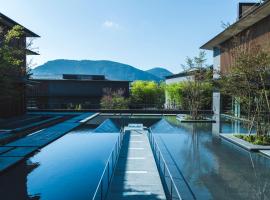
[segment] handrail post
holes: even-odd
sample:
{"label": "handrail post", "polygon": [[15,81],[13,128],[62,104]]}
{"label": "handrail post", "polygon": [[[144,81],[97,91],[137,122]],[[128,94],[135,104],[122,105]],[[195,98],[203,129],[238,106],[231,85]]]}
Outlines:
{"label": "handrail post", "polygon": [[109,190],[110,182],[110,160],[108,163],[108,188]]}
{"label": "handrail post", "polygon": [[171,193],[171,200],[173,199],[173,187],[172,178],[171,180],[171,191],[170,189]]}
{"label": "handrail post", "polygon": [[114,163],[115,165],[114,160],[114,151],[113,149],[112,156],[112,170],[114,167]]}
{"label": "handrail post", "polygon": [[165,165],[165,161],[164,163],[164,178],[166,178],[166,172]]}
{"label": "handrail post", "polygon": [[159,151],[159,168],[158,166],[159,170],[161,169],[160,164],[160,149]]}
{"label": "handrail post", "polygon": [[101,200],[103,200],[103,179],[101,182]]}

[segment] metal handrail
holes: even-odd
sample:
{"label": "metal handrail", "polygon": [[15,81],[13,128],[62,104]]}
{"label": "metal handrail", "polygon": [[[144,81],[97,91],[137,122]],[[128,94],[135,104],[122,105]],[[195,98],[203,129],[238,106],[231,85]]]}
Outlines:
{"label": "metal handrail", "polygon": [[[97,199],[101,200],[105,199],[107,194],[109,190],[110,183],[111,183],[115,168],[117,161],[119,157],[123,138],[123,128],[121,128],[119,137],[118,137],[117,141],[112,150],[109,157],[104,169],[101,177],[98,184],[94,194],[92,200],[97,200]],[[106,189],[104,192],[104,188]],[[108,180],[107,181],[107,182],[104,181]],[[111,172],[110,170],[111,167]],[[107,190],[106,188],[107,185]]]}
{"label": "metal handrail", "polygon": [[[158,166],[159,173],[162,179],[163,179],[163,183],[166,184],[167,188],[167,193],[168,191],[167,197],[171,200],[177,199],[178,200],[182,200],[182,198],[179,191],[178,190],[176,185],[171,174],[166,162],[156,141],[155,140],[150,127],[148,133],[150,144],[152,148],[156,162],[156,163]],[[170,185],[167,185],[166,178],[166,169],[170,180]],[[174,191],[175,189],[176,196],[174,196]],[[161,165],[163,162],[163,166],[162,167]],[[163,171],[162,173],[162,168],[163,167]],[[161,164],[161,159],[162,161],[162,163]],[[158,151],[158,155],[157,153]]]}

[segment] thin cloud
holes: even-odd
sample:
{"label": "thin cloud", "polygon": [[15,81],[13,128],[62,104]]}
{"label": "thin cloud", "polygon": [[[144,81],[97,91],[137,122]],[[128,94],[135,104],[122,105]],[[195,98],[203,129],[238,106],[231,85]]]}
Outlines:
{"label": "thin cloud", "polygon": [[106,28],[115,29],[121,28],[120,27],[120,25],[112,21],[108,20],[104,21],[106,22],[103,22],[102,26]]}

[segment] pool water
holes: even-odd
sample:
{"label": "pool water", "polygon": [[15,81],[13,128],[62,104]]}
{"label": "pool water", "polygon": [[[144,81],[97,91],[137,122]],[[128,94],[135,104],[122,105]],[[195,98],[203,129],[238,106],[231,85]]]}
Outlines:
{"label": "pool water", "polygon": [[234,199],[238,200],[247,199],[270,199],[270,159],[258,153],[252,153],[219,138],[218,133],[247,133],[248,131],[244,124],[238,121],[222,118],[216,123],[180,123],[175,116],[157,116],[153,117],[145,116],[121,116],[103,116],[78,128],[43,148],[38,152],[12,168],[0,175],[0,199],[7,200],[78,200],[88,200],[92,198],[112,149],[117,141],[119,135],[120,127],[129,123],[142,123],[151,128],[169,167],[175,182],[184,199],[221,199],[227,200]]}
{"label": "pool water", "polygon": [[[244,199],[270,199],[270,159],[258,153],[252,153],[226,141],[220,139],[215,132],[217,124],[205,123],[178,123],[174,117],[167,117],[152,127],[152,130],[171,171],[180,192],[185,196],[193,197],[195,199],[235,199],[239,200]],[[237,131],[243,133],[248,131],[240,122],[235,126],[235,121],[222,119],[220,126],[221,132],[230,133]],[[169,123],[163,132],[164,123]],[[187,187],[182,185],[187,183]],[[167,130],[170,126],[170,131]]]}
{"label": "pool water", "polygon": [[117,140],[119,134],[115,133],[103,133],[101,134],[92,132],[90,128],[82,128],[73,131],[45,147],[41,149],[41,151],[12,168],[0,176],[0,189],[1,199],[6,200],[22,200],[26,199],[55,200],[88,200],[92,198],[110,153]]}

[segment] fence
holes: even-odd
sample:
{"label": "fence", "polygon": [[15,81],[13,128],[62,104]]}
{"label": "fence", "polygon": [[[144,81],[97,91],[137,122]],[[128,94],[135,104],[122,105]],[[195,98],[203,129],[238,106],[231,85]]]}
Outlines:
{"label": "fence", "polygon": [[156,142],[154,137],[151,131],[151,129],[149,129],[149,131],[148,135],[150,143],[156,162],[159,172],[161,179],[165,188],[164,188],[166,193],[167,199],[172,200],[182,200],[181,196],[177,188],[169,169],[163,156],[157,143]]}
{"label": "fence", "polygon": [[110,184],[112,180],[116,164],[119,156],[123,138],[123,129],[121,129],[120,134],[115,145],[114,146],[111,152],[108,160],[106,164],[100,180],[97,187],[93,197],[92,200],[105,200],[108,193]]}

